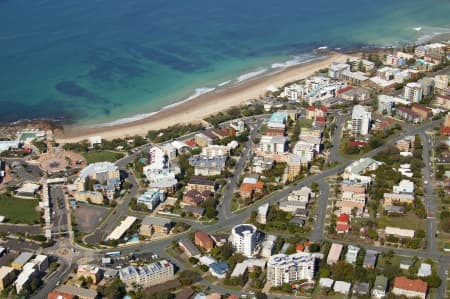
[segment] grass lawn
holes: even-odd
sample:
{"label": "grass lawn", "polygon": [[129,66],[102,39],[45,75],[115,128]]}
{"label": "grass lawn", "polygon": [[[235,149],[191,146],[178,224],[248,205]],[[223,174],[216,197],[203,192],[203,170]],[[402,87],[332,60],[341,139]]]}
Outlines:
{"label": "grass lawn", "polygon": [[38,199],[25,199],[12,197],[2,194],[0,197],[0,215],[5,216],[10,223],[18,223],[31,224],[40,223],[40,214],[36,211],[36,207],[38,204]]}
{"label": "grass lawn", "polygon": [[124,157],[124,154],[110,151],[91,151],[89,152],[83,154],[83,155],[86,159],[88,164],[92,163],[101,162],[114,162]]}
{"label": "grass lawn", "polygon": [[297,120],[297,123],[300,127],[305,128],[312,128],[313,120],[302,118],[301,118]]}
{"label": "grass lawn", "polygon": [[377,219],[377,224],[378,228],[384,228],[387,226],[397,227],[405,229],[411,229],[415,230],[420,229],[425,230],[425,220],[423,219],[418,218],[413,212],[409,212],[404,216],[392,217],[386,216],[382,216],[378,218]]}

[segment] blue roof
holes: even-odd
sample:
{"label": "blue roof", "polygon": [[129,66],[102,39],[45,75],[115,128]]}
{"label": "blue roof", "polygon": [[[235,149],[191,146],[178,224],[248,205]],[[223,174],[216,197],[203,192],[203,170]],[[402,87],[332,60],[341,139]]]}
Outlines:
{"label": "blue roof", "polygon": [[276,112],[272,114],[268,122],[283,123],[284,123],[287,118],[287,113],[285,112]]}
{"label": "blue roof", "polygon": [[218,274],[223,274],[227,272],[229,268],[229,266],[226,262],[222,262],[220,263],[214,263],[210,264],[210,266],[211,270]]}

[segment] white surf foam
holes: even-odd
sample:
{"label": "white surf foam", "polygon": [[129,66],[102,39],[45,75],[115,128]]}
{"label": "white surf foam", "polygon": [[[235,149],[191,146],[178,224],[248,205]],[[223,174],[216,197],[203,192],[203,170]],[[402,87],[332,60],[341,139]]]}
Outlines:
{"label": "white surf foam", "polygon": [[231,83],[231,80],[226,81],[222,82],[217,85],[219,87],[221,87],[230,83]]}
{"label": "white surf foam", "polygon": [[249,79],[253,78],[262,74],[266,72],[268,70],[265,68],[261,68],[255,71],[244,74],[237,77],[236,81],[239,82],[245,81]]}

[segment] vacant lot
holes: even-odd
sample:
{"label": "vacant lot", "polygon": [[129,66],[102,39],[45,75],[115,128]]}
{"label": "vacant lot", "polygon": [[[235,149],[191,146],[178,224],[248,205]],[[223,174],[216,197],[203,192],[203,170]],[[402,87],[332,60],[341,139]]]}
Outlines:
{"label": "vacant lot", "polygon": [[118,160],[124,156],[124,154],[110,151],[91,151],[89,152],[83,154],[83,155],[86,159],[88,164],[98,162],[114,162]]}
{"label": "vacant lot", "polygon": [[0,197],[0,215],[6,217],[9,223],[18,223],[31,224],[40,223],[40,215],[36,208],[38,204],[38,199],[26,199],[11,197],[3,193]]}
{"label": "vacant lot", "polygon": [[425,230],[425,220],[423,219],[418,218],[413,212],[407,212],[406,215],[396,217],[384,216],[377,218],[377,222],[378,228],[384,228],[387,226],[398,227],[400,228],[416,230],[420,229]]}
{"label": "vacant lot", "polygon": [[94,231],[98,224],[108,213],[110,209],[103,207],[94,205],[86,204],[79,204],[79,207],[74,210],[75,222],[76,220],[78,230],[82,232],[90,232]]}

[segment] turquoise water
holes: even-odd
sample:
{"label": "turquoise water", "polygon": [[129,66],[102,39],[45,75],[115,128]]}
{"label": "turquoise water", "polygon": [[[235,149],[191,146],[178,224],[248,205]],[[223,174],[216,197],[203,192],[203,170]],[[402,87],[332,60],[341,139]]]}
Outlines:
{"label": "turquoise water", "polygon": [[148,113],[191,96],[202,88],[215,88],[219,83],[230,80],[234,82],[241,74],[270,69],[273,63],[311,58],[312,49],[321,46],[348,48],[366,45],[390,45],[418,38],[418,33],[411,28],[420,26],[429,31],[436,27],[450,27],[450,2],[446,0],[410,0],[344,1],[322,0],[311,1],[297,0],[230,0],[224,1],[200,0],[121,0],[0,0],[0,102],[2,109],[1,121],[12,121],[24,118],[59,118],[67,123],[88,124],[112,121],[137,114]]}

